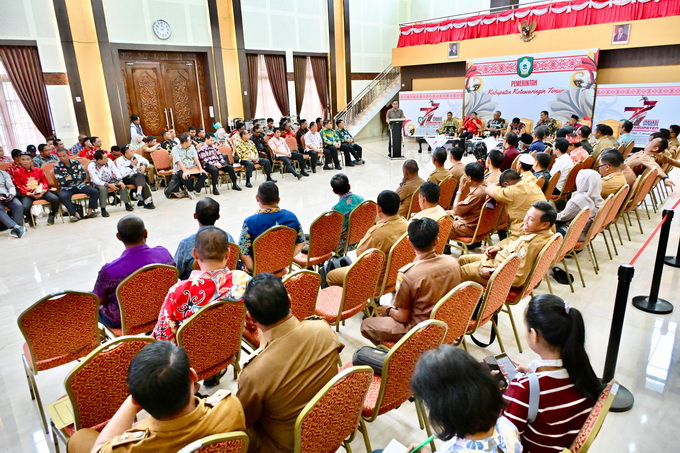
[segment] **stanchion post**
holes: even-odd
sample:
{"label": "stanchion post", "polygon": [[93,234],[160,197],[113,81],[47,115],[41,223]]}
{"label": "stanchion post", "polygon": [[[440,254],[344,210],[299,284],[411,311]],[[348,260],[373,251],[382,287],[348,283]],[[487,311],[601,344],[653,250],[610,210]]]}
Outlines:
{"label": "stanchion post", "polygon": [[663,299],[658,298],[666,250],[667,248],[669,234],[674,212],[673,210],[663,210],[662,215],[663,223],[661,227],[658,246],[652,280],[652,283],[649,296],[637,296],[633,298],[633,305],[637,308],[648,313],[659,314],[668,314],[673,312],[673,305],[669,302]]}
{"label": "stanchion post", "polygon": [[[609,382],[614,378],[621,338],[624,321],[630,286],[634,273],[634,266],[627,264],[619,265],[618,274],[618,281],[613,314],[602,380],[605,384]],[[634,397],[630,391],[621,385],[620,388],[610,409],[613,412],[624,412],[630,410],[634,403]]]}
{"label": "stanchion post", "polygon": [[671,256],[666,256],[664,260],[665,264],[673,267],[680,268],[680,239],[678,242],[678,248],[675,257]]}

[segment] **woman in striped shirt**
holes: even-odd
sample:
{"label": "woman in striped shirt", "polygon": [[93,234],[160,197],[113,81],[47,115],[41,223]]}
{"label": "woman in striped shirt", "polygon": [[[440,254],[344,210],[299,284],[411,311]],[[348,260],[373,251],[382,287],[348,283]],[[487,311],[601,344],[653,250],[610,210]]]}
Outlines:
{"label": "woman in striped shirt", "polygon": [[[525,374],[519,374],[510,384],[504,395],[507,405],[503,413],[518,429],[525,451],[531,453],[560,452],[573,442],[595,403],[603,387],[592,368],[584,346],[585,340],[584,322],[581,313],[559,297],[549,294],[543,294],[531,299],[525,312],[526,338],[531,349],[540,356],[540,360],[535,360],[528,366],[519,365],[518,370]],[[540,389],[538,412],[534,421],[528,423],[530,385],[527,373],[536,373]]]}

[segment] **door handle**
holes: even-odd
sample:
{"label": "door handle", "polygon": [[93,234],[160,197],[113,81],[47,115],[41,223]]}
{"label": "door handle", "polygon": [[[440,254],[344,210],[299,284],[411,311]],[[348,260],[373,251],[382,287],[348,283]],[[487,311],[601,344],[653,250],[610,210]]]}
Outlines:
{"label": "door handle", "polygon": [[168,108],[164,109],[164,112],[166,120],[166,130],[169,130],[170,128],[169,123],[170,125],[168,115],[167,109]]}
{"label": "door handle", "polygon": [[174,116],[173,109],[171,108],[169,108],[171,119],[172,127],[174,130],[175,126],[174,121]]}

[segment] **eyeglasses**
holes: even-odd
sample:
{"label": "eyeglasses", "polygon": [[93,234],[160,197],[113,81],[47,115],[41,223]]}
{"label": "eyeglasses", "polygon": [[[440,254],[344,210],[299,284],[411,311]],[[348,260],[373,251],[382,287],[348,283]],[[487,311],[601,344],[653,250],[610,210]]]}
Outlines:
{"label": "eyeglasses", "polygon": [[608,164],[601,164],[597,166],[598,169],[602,167],[608,166]]}

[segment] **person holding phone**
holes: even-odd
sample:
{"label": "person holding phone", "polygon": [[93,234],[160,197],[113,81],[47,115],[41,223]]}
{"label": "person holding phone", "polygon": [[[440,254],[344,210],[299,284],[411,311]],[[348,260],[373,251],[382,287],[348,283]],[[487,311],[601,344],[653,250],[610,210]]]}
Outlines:
{"label": "person holding phone", "polygon": [[[510,383],[504,395],[507,405],[502,414],[519,429],[525,453],[545,453],[559,451],[571,445],[589,414],[603,388],[590,363],[585,347],[585,330],[582,314],[559,297],[549,294],[542,294],[531,299],[525,312],[526,340],[529,346],[540,358],[527,365],[517,364],[517,369],[521,372]],[[540,390],[537,416],[533,422],[527,422],[530,393],[528,373],[536,373]]]}

